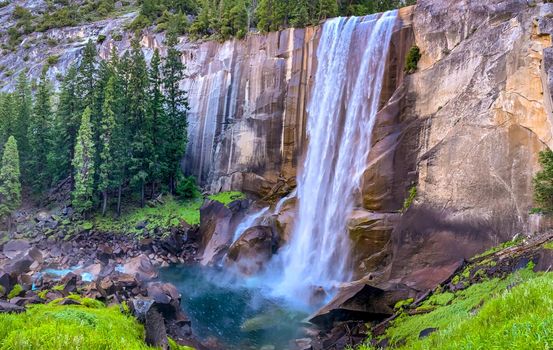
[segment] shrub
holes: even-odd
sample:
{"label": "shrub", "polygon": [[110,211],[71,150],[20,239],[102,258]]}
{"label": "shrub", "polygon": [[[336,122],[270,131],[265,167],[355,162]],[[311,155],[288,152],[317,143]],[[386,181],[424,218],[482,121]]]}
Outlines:
{"label": "shrub", "polygon": [[121,41],[123,38],[122,34],[118,32],[114,33],[111,36],[114,41]]}
{"label": "shrub", "polygon": [[404,70],[409,74],[414,73],[417,69],[418,63],[421,57],[420,49],[416,46],[412,46],[407,55],[406,59],[405,68]]}
{"label": "shrub", "polygon": [[106,38],[106,35],[102,34],[100,34],[99,36],[98,34],[97,43],[99,43],[100,44],[104,42]]}
{"label": "shrub", "polygon": [[548,149],[539,153],[539,162],[543,169],[536,174],[533,180],[534,194],[534,198],[537,204],[540,205],[544,212],[549,212],[553,211],[553,151]]}
{"label": "shrub", "polygon": [[52,66],[58,63],[59,61],[59,55],[52,55],[47,58],[47,64],[50,66]]}
{"label": "shrub", "polygon": [[409,209],[413,202],[416,197],[417,193],[417,188],[418,187],[414,186],[410,188],[408,196],[405,200],[403,205],[402,212],[406,212]]}
{"label": "shrub", "polygon": [[140,15],[134,19],[128,26],[128,29],[135,31],[141,30],[151,25],[151,21],[145,16],[144,15]]}
{"label": "shrub", "polygon": [[23,292],[23,288],[20,284],[16,284],[12,289],[8,295],[8,299],[11,299],[18,296]]}
{"label": "shrub", "polygon": [[176,193],[179,198],[187,200],[198,198],[201,194],[199,189],[196,183],[196,180],[194,176],[190,176],[188,177],[184,177],[180,180],[176,189]]}

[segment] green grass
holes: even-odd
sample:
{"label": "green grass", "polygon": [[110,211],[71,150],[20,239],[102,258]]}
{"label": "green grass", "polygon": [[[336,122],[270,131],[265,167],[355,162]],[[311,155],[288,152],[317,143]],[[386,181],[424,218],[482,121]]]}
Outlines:
{"label": "green grass", "polygon": [[521,237],[520,239],[507,241],[497,246],[491,248],[484,252],[480,254],[475,256],[473,259],[475,259],[487,256],[495,253],[505,249],[519,244],[523,241]]}
{"label": "green grass", "polygon": [[100,303],[97,308],[91,308],[84,306],[60,306],[55,303],[43,305],[32,305],[27,307],[27,312],[20,314],[0,314],[0,349],[42,349],[46,350],[71,349],[93,350],[116,349],[152,349],[143,342],[143,328],[135,319],[120,312],[118,307],[107,308]]}
{"label": "green grass", "polygon": [[[431,297],[418,308],[422,310],[432,310],[428,313],[410,316],[403,314],[395,320],[382,338],[388,338],[392,344],[403,344],[397,349],[550,349],[553,345],[553,273],[533,273],[530,267],[514,273],[503,279],[492,279],[471,286],[464,290],[453,293],[449,292],[440,293]],[[439,330],[423,340],[418,339],[420,332],[428,328],[436,328]],[[367,344],[357,348],[363,350],[375,349]]]}
{"label": "green grass", "polygon": [[171,197],[164,197],[164,204],[153,207],[136,208],[126,211],[119,219],[114,214],[105,216],[98,215],[90,221],[98,231],[133,234],[140,234],[143,232],[135,227],[140,223],[145,222],[147,231],[152,231],[157,228],[162,228],[167,229],[180,226],[182,221],[192,225],[200,224],[200,214],[199,210],[202,204],[202,199],[185,202],[179,201]]}
{"label": "green grass", "polygon": [[244,199],[246,198],[245,194],[244,194],[240,192],[233,191],[229,192],[223,192],[216,194],[208,196],[209,199],[217,201],[227,206],[231,203],[236,200]]}
{"label": "green grass", "polygon": [[[203,203],[203,198],[199,198],[186,201],[179,200],[171,196],[163,196],[163,203],[152,207],[147,206],[143,208],[131,207],[125,210],[119,218],[113,213],[109,213],[105,216],[98,214],[89,220],[80,223],[81,230],[86,230],[95,229],[101,232],[110,232],[114,233],[135,235],[139,236],[143,234],[143,229],[137,229],[138,223],[146,223],[146,228],[150,233],[159,228],[167,231],[174,227],[179,227],[184,221],[190,225],[198,225],[200,222],[200,209]],[[246,198],[245,193],[235,192],[224,192],[208,196],[209,199],[217,201],[225,205],[229,205],[233,201]]]}

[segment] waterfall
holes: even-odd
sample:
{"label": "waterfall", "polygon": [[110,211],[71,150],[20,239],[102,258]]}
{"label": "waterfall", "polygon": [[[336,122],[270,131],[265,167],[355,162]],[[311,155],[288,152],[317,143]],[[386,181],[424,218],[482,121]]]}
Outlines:
{"label": "waterfall", "polygon": [[241,236],[244,232],[250,228],[255,226],[262,217],[269,211],[269,207],[267,207],[256,211],[246,216],[238,225],[234,232],[233,237],[232,243],[236,242]]}
{"label": "waterfall", "polygon": [[371,136],[379,104],[385,66],[390,40],[397,16],[396,10],[390,12],[363,17],[337,18],[329,20],[324,23],[317,53],[317,71],[308,110],[307,130],[309,141],[304,165],[300,172],[297,191],[299,205],[297,218],[290,243],[280,254],[283,271],[282,279],[276,293],[306,300],[314,286],[328,289],[351,278],[351,269],[349,265],[350,242],[347,232],[347,219],[359,197],[359,192],[371,145]]}

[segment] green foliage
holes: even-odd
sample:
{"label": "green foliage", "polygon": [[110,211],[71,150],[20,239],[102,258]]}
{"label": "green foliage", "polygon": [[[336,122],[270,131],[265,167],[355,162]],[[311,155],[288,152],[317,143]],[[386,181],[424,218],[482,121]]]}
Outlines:
{"label": "green foliage", "polygon": [[151,25],[151,21],[145,16],[143,15],[139,15],[129,24],[128,29],[135,31],[144,29],[145,28]]}
{"label": "green foliage", "polygon": [[402,210],[403,213],[407,211],[411,206],[417,195],[417,188],[418,187],[414,186],[409,189],[409,193],[408,196],[405,200],[403,205]]}
{"label": "green foliage", "polygon": [[517,238],[519,239],[507,241],[500,244],[491,248],[480,254],[475,256],[474,259],[481,258],[495,253],[510,247],[512,247],[522,242],[522,238]]}
{"label": "green foliage", "polygon": [[533,179],[534,193],[534,198],[537,204],[540,205],[542,210],[546,212],[549,212],[553,211],[553,151],[548,149],[539,153],[539,162],[543,169],[537,173]]}
{"label": "green foliage", "polygon": [[217,201],[225,205],[227,205],[237,200],[245,199],[246,197],[244,193],[233,191],[229,192],[223,192],[216,194],[208,196],[208,198],[212,200]]}
{"label": "green foliage", "polygon": [[[54,3],[50,2],[48,10],[41,15],[31,19],[37,30],[42,32],[53,28],[58,28],[77,25],[90,22],[96,21],[107,18],[115,12],[115,1],[111,0],[88,0],[83,3],[78,3],[58,1]],[[121,12],[129,8],[128,3],[126,6],[124,1],[120,10]]]}
{"label": "green foliage", "polygon": [[107,307],[91,308],[84,306],[62,306],[53,303],[45,305],[33,305],[28,307],[27,312],[19,314],[0,314],[0,348],[5,349],[42,349],[47,350],[70,349],[94,350],[115,349],[127,349],[131,350],[150,349],[143,341],[143,328],[134,318],[121,314],[118,307],[105,308]]}
{"label": "green foliage", "polygon": [[183,221],[191,225],[197,225],[200,221],[200,214],[199,210],[202,204],[202,200],[198,199],[184,202],[176,200],[170,196],[163,197],[163,204],[152,207],[147,206],[143,208],[131,208],[124,212],[118,219],[115,215],[98,216],[93,219],[93,226],[98,230],[102,232],[111,232],[123,234],[140,234],[143,232],[135,227],[140,223],[146,223],[146,229],[151,232],[157,229],[167,230],[173,227],[179,227]]}
{"label": "green foliage", "polygon": [[184,200],[190,200],[198,198],[202,195],[196,183],[195,177],[191,176],[187,177],[183,176],[179,181],[176,190],[176,195],[180,198]]}
{"label": "green foliage", "polygon": [[59,55],[52,55],[47,58],[47,64],[50,66],[56,65],[58,63],[59,59]]}
{"label": "green foliage", "polygon": [[[11,134],[18,140],[21,165],[21,181],[24,189],[32,189],[37,199],[52,185],[62,185],[66,179],[73,189],[73,202],[78,213],[93,210],[101,194],[104,212],[116,200],[119,213],[123,202],[139,193],[142,206],[146,200],[168,192],[174,194],[182,174],[180,162],[186,150],[188,101],[186,92],[180,86],[185,70],[177,44],[176,35],[168,34],[168,56],[164,58],[156,51],[149,68],[138,40],[133,40],[131,49],[120,58],[114,48],[109,61],[98,60],[95,42],[89,40],[83,50],[82,58],[77,66],[71,66],[63,78],[59,95],[55,97],[44,69],[34,97],[24,71],[19,76],[16,90],[12,93],[0,93],[0,151]],[[195,188],[183,186],[185,198],[197,195]],[[169,15],[172,18],[182,17],[182,12]],[[87,110],[87,123],[81,123]],[[54,64],[53,58],[47,63]]]}
{"label": "green foliage", "polygon": [[72,203],[75,210],[80,213],[84,213],[90,210],[93,206],[94,178],[94,146],[92,138],[93,137],[90,120],[91,110],[87,107],[82,116],[81,125],[77,136],[74,154],[73,165],[75,173],[75,188],[72,194],[73,199]]}
{"label": "green foliage", "polygon": [[101,120],[100,143],[101,150],[99,156],[100,160],[99,171],[99,179],[98,190],[102,193],[104,201],[103,210],[105,214],[108,197],[108,191],[118,184],[113,177],[112,169],[116,168],[114,152],[114,140],[113,136],[116,126],[116,117],[113,108],[115,104],[115,94],[116,82],[115,77],[111,77],[109,80],[104,93],[104,100],[102,110],[103,117]]}
{"label": "green foliage", "polygon": [[14,136],[17,140],[20,157],[22,180],[23,184],[29,184],[34,175],[29,167],[24,166],[28,164],[30,153],[28,136],[29,134],[29,126],[33,108],[32,95],[30,85],[26,77],[26,72],[24,71],[20,73],[17,82],[16,90],[14,93],[14,99],[15,103],[14,107],[16,117],[14,123]]}
{"label": "green foliage", "polygon": [[52,126],[53,146],[48,158],[49,170],[55,184],[72,174],[71,167],[76,139],[77,133],[80,125],[82,113],[81,108],[81,103],[77,78],[77,67],[71,66],[68,70],[61,84],[61,89],[57,109]]}
{"label": "green foliage", "polygon": [[186,149],[187,141],[187,130],[188,124],[187,115],[189,107],[187,93],[180,88],[180,83],[184,78],[185,67],[182,62],[180,52],[176,47],[177,39],[174,35],[168,37],[167,42],[168,51],[166,59],[162,68],[164,78],[163,83],[163,87],[165,91],[165,111],[167,120],[170,127],[166,136],[172,141],[167,145],[165,152],[165,158],[169,165],[168,172],[170,192],[174,192],[175,186],[175,182],[181,172],[180,165],[180,160]]}
{"label": "green foliage", "polygon": [[34,193],[38,194],[45,190],[50,184],[50,175],[47,168],[49,150],[52,144],[51,134],[49,133],[52,122],[52,108],[50,100],[52,95],[51,85],[46,76],[46,70],[43,69],[40,81],[37,89],[33,111],[29,123],[27,140],[29,145],[29,154],[27,161],[24,165],[32,175],[29,180]]}
{"label": "green foliage", "polygon": [[421,57],[420,49],[416,46],[413,46],[409,51],[406,58],[405,66],[404,70],[409,74],[414,73],[417,69],[418,63]]}
{"label": "green foliage", "polygon": [[19,284],[15,284],[11,291],[9,293],[7,297],[9,299],[11,299],[20,295],[24,291],[22,286]]}
{"label": "green foliage", "polygon": [[173,339],[169,338],[168,337],[168,341],[170,349],[171,350],[194,350],[193,348],[186,346],[182,346],[177,344]]}
{"label": "green foliage", "polygon": [[414,300],[413,298],[408,298],[410,299],[401,300],[397,302],[394,306],[394,309],[397,310],[402,310],[406,308],[412,304]]}
{"label": "green foliage", "polygon": [[[464,290],[453,293],[435,294],[422,305],[431,312],[409,316],[404,314],[395,319],[383,337],[388,338],[392,344],[401,349],[470,349],[477,343],[480,349],[497,348],[546,348],[542,343],[548,334],[541,325],[549,318],[553,307],[553,274],[536,274],[529,268],[513,273],[504,279],[492,279],[471,286]],[[439,330],[426,338],[419,340],[420,331],[428,328],[435,328]],[[365,345],[358,348],[360,350],[369,350],[370,346]],[[532,347],[522,346],[524,341],[529,341]],[[433,310],[428,306],[436,306]],[[517,323],[524,326],[518,328]],[[518,285],[511,289],[512,285]]]}
{"label": "green foliage", "polygon": [[16,141],[14,137],[10,136],[5,146],[0,169],[0,218],[9,218],[8,226],[11,226],[11,217],[13,213],[21,204],[21,190],[20,179],[19,158],[19,154]]}
{"label": "green foliage", "polygon": [[[487,295],[490,291],[482,288],[487,282],[480,286],[471,286],[471,293],[464,295],[464,300],[454,301],[451,305],[436,310],[429,314],[427,320],[416,316],[411,320],[402,321],[413,326],[416,321],[421,322],[420,327],[411,330],[415,331],[431,324],[439,330],[423,340],[416,339],[412,336],[408,338],[408,343],[399,348],[410,349],[468,349],[477,347],[481,349],[543,349],[548,348],[553,336],[551,329],[553,322],[552,312],[553,308],[553,275],[549,274],[535,276],[522,276],[517,279],[520,284],[508,290],[504,283],[508,280],[495,283],[491,297]],[[479,306],[469,301],[484,303],[480,310],[473,317],[470,312]],[[439,312],[444,318],[439,321],[436,317]],[[402,327],[406,325],[399,321],[396,326]],[[451,315],[446,315],[445,311],[451,311]],[[469,306],[473,306],[471,310],[467,310]]]}

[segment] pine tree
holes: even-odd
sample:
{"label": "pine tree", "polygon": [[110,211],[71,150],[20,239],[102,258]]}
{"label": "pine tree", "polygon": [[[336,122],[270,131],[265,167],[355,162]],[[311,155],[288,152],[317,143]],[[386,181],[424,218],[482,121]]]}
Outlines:
{"label": "pine tree", "polygon": [[164,110],[164,98],[162,88],[163,81],[160,68],[161,60],[158,49],[155,49],[150,65],[149,77],[150,81],[149,106],[149,113],[152,126],[152,144],[153,148],[152,167],[152,194],[154,194],[156,185],[159,181],[168,180],[168,169],[169,169],[165,155],[167,151],[167,136],[170,131],[170,129],[166,114]]}
{"label": "pine tree", "polygon": [[128,112],[129,120],[129,127],[131,131],[131,146],[132,154],[130,164],[131,180],[131,184],[140,190],[140,203],[143,208],[145,202],[145,186],[150,177],[151,159],[152,158],[151,125],[147,111],[148,81],[148,73],[144,55],[141,49],[138,39],[134,39],[132,43],[129,72],[129,108]]}
{"label": "pine tree", "polygon": [[46,69],[43,69],[36,93],[36,100],[29,125],[27,138],[29,145],[29,149],[28,162],[26,166],[32,176],[30,179],[30,184],[34,193],[39,194],[50,184],[50,175],[48,171],[48,159],[49,149],[51,145],[51,135],[48,133],[51,131],[52,115],[50,99],[52,94],[49,81],[46,76]]}
{"label": "pine tree", "polygon": [[319,20],[323,20],[329,18],[338,16],[339,12],[338,4],[337,4],[336,0],[317,0],[317,8],[316,13],[318,21]]}
{"label": "pine tree", "polygon": [[129,127],[130,94],[129,90],[130,62],[130,53],[127,51],[120,60],[115,51],[113,51],[110,62],[115,71],[117,96],[116,103],[116,126],[113,137],[114,149],[113,149],[115,168],[112,173],[114,181],[117,185],[117,214],[120,215],[122,207],[121,204],[123,186],[128,182],[129,167],[130,159],[132,154],[131,145],[129,141],[131,137],[131,131]]}
{"label": "pine tree", "polygon": [[98,188],[102,195],[103,202],[102,205],[102,214],[105,215],[107,209],[108,193],[113,185],[113,179],[111,175],[116,166],[113,155],[114,141],[113,136],[116,126],[116,118],[114,110],[116,81],[113,76],[108,82],[105,91],[105,96],[102,111],[103,117],[101,123],[100,142],[101,150],[99,154],[100,163],[99,168],[99,183]]}
{"label": "pine tree", "polygon": [[91,111],[88,106],[83,113],[80,127],[78,133],[75,146],[74,157],[72,164],[75,172],[75,188],[72,194],[72,204],[77,213],[85,214],[93,207],[94,179],[94,155],[93,134],[90,121]]}
{"label": "pine tree", "polygon": [[15,111],[16,115],[14,136],[18,142],[18,147],[20,154],[20,161],[22,165],[22,181],[25,185],[29,183],[33,176],[28,166],[27,168],[29,151],[28,138],[28,131],[33,107],[32,106],[32,95],[30,85],[26,76],[26,72],[22,72],[18,77],[15,93]]}
{"label": "pine tree", "polygon": [[84,107],[92,107],[94,104],[97,76],[97,60],[96,47],[93,41],[89,40],[84,48],[83,55],[78,70],[78,89],[80,98]]}
{"label": "pine tree", "polygon": [[292,27],[304,27],[310,24],[309,5],[307,0],[298,0],[295,6],[292,14],[291,23]]}
{"label": "pine tree", "polygon": [[7,219],[8,230],[11,230],[13,213],[21,204],[21,194],[20,173],[19,154],[16,139],[12,136],[10,136],[4,148],[4,149],[0,171],[0,218]]}
{"label": "pine tree", "polygon": [[77,67],[71,66],[68,70],[61,85],[61,91],[59,95],[59,103],[58,103],[53,135],[55,140],[54,146],[50,152],[49,163],[54,183],[70,176],[73,187],[72,169],[71,165],[77,133],[80,125],[82,113],[82,107],[78,96],[77,73]]}
{"label": "pine tree", "polygon": [[[203,0],[200,12],[192,24],[190,28],[190,32],[193,36],[198,37],[205,37],[211,35],[213,31],[211,25],[210,20],[212,16],[212,9],[208,0]],[[172,34],[171,32],[167,34]]]}
{"label": "pine tree", "polygon": [[172,36],[167,40],[168,52],[163,68],[165,99],[165,109],[170,127],[168,135],[169,142],[165,156],[169,165],[169,186],[171,193],[174,193],[175,187],[175,181],[180,171],[180,161],[185,152],[187,143],[187,129],[188,123],[187,119],[188,103],[187,93],[180,88],[180,83],[184,76],[185,67],[182,62],[180,53],[175,47],[177,41],[176,37]]}
{"label": "pine tree", "polygon": [[0,94],[0,150],[2,150],[4,145],[7,141],[9,137],[15,133],[16,126],[15,123],[15,102],[14,95],[9,93]]}

